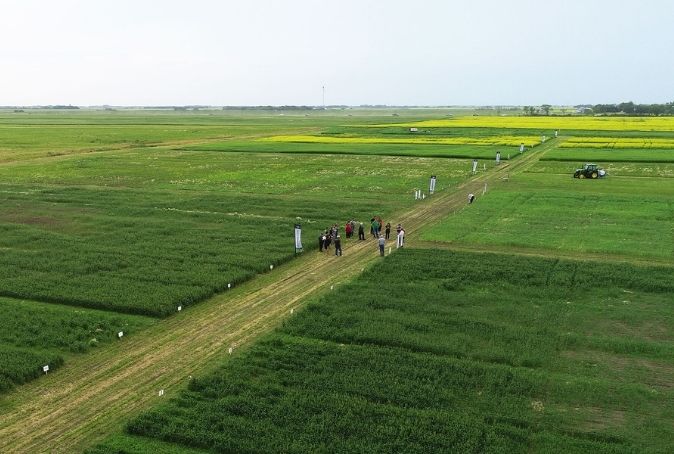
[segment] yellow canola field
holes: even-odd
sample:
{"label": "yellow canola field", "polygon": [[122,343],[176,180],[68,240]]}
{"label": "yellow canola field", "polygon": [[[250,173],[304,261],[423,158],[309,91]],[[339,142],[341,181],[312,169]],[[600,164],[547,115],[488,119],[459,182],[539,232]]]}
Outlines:
{"label": "yellow canola field", "polygon": [[491,128],[514,128],[519,129],[526,128],[546,130],[598,130],[621,131],[674,131],[674,117],[544,117],[524,117],[514,116],[510,117],[492,116],[471,116],[406,123],[375,125],[379,127],[392,126],[426,128],[478,127]]}
{"label": "yellow canola field", "polygon": [[622,138],[600,137],[573,137],[560,145],[560,148],[604,148],[627,149],[674,149],[674,138]]}
{"label": "yellow canola field", "polygon": [[281,136],[275,136],[259,139],[260,141],[290,143],[311,143],[334,144],[408,144],[413,145],[417,144],[426,145],[465,145],[518,146],[523,143],[528,147],[532,147],[540,143],[540,138],[532,136],[504,136],[482,137],[420,137],[398,138],[366,137],[345,137],[323,136],[297,135],[283,135]]}

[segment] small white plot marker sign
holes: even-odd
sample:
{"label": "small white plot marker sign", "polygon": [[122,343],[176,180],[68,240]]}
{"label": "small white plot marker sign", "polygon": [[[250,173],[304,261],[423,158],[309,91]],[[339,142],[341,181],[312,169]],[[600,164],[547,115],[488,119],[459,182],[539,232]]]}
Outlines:
{"label": "small white plot marker sign", "polygon": [[294,308],[291,308],[290,313],[291,314],[295,313],[294,312]]}
{"label": "small white plot marker sign", "polygon": [[334,288],[334,287],[332,284],[330,287],[330,290],[333,290]]}
{"label": "small white plot marker sign", "polygon": [[124,332],[122,331],[121,331],[117,333],[118,338],[120,339],[124,336]]}
{"label": "small white plot marker sign", "polygon": [[182,309],[182,306],[178,306],[177,309],[179,313]]}
{"label": "small white plot marker sign", "polygon": [[158,393],[159,398],[160,397],[164,396],[164,389],[160,389]]}
{"label": "small white plot marker sign", "polygon": [[389,247],[389,252],[388,250],[389,256],[392,252],[392,247]]}
{"label": "small white plot marker sign", "polygon": [[228,289],[231,289],[231,285],[232,287],[231,283],[228,283],[228,287],[227,285]]}
{"label": "small white plot marker sign", "polygon": [[228,354],[231,355],[233,351],[233,349],[234,348],[230,347],[228,349]]}
{"label": "small white plot marker sign", "polygon": [[48,373],[49,369],[49,365],[44,365],[42,368],[43,372],[46,374]]}
{"label": "small white plot marker sign", "polygon": [[269,267],[270,270],[273,270],[274,267],[272,263]]}

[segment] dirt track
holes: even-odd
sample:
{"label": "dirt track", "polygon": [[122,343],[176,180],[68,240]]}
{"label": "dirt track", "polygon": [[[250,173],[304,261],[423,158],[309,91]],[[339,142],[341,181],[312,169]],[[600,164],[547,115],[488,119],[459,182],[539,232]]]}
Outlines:
{"label": "dirt track", "polygon": [[[290,309],[300,306],[308,296],[330,291],[330,287],[349,280],[366,266],[380,259],[375,241],[369,239],[363,242],[352,241],[344,246],[344,255],[339,258],[316,252],[307,252],[301,257],[260,276],[237,288],[214,297],[133,336],[70,360],[64,368],[20,388],[0,403],[0,452],[78,452],[120,429],[128,419],[166,398],[176,395],[193,374],[202,374],[215,361],[221,363],[231,347],[237,348],[270,329],[290,314]],[[483,172],[461,185],[437,194],[392,218],[402,222],[408,234],[406,243],[413,245],[416,232],[422,227],[466,206],[466,196],[470,191],[480,196],[486,182],[489,188],[499,184],[508,184],[502,180],[508,174],[521,171],[533,164],[544,151],[553,144],[547,143],[509,163],[504,163],[496,169]],[[164,397],[157,396],[160,389],[166,390]]]}

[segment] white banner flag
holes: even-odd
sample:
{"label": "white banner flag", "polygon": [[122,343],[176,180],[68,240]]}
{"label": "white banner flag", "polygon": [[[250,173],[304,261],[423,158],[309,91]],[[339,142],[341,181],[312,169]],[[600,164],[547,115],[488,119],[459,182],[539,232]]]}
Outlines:
{"label": "white banner flag", "polygon": [[303,249],[301,241],[301,225],[299,224],[295,224],[295,248],[296,252]]}

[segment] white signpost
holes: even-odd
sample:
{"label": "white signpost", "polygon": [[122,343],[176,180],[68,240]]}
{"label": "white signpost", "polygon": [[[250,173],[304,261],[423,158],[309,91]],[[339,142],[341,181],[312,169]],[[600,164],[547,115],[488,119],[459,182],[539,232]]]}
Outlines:
{"label": "white signpost", "polygon": [[48,373],[49,369],[49,365],[44,365],[42,368],[43,372],[46,374]]}
{"label": "white signpost", "polygon": [[124,336],[124,332],[122,331],[121,331],[117,333],[118,338],[120,339]]}
{"label": "white signpost", "polygon": [[179,313],[182,309],[182,307],[180,304],[177,308],[177,309]]}

